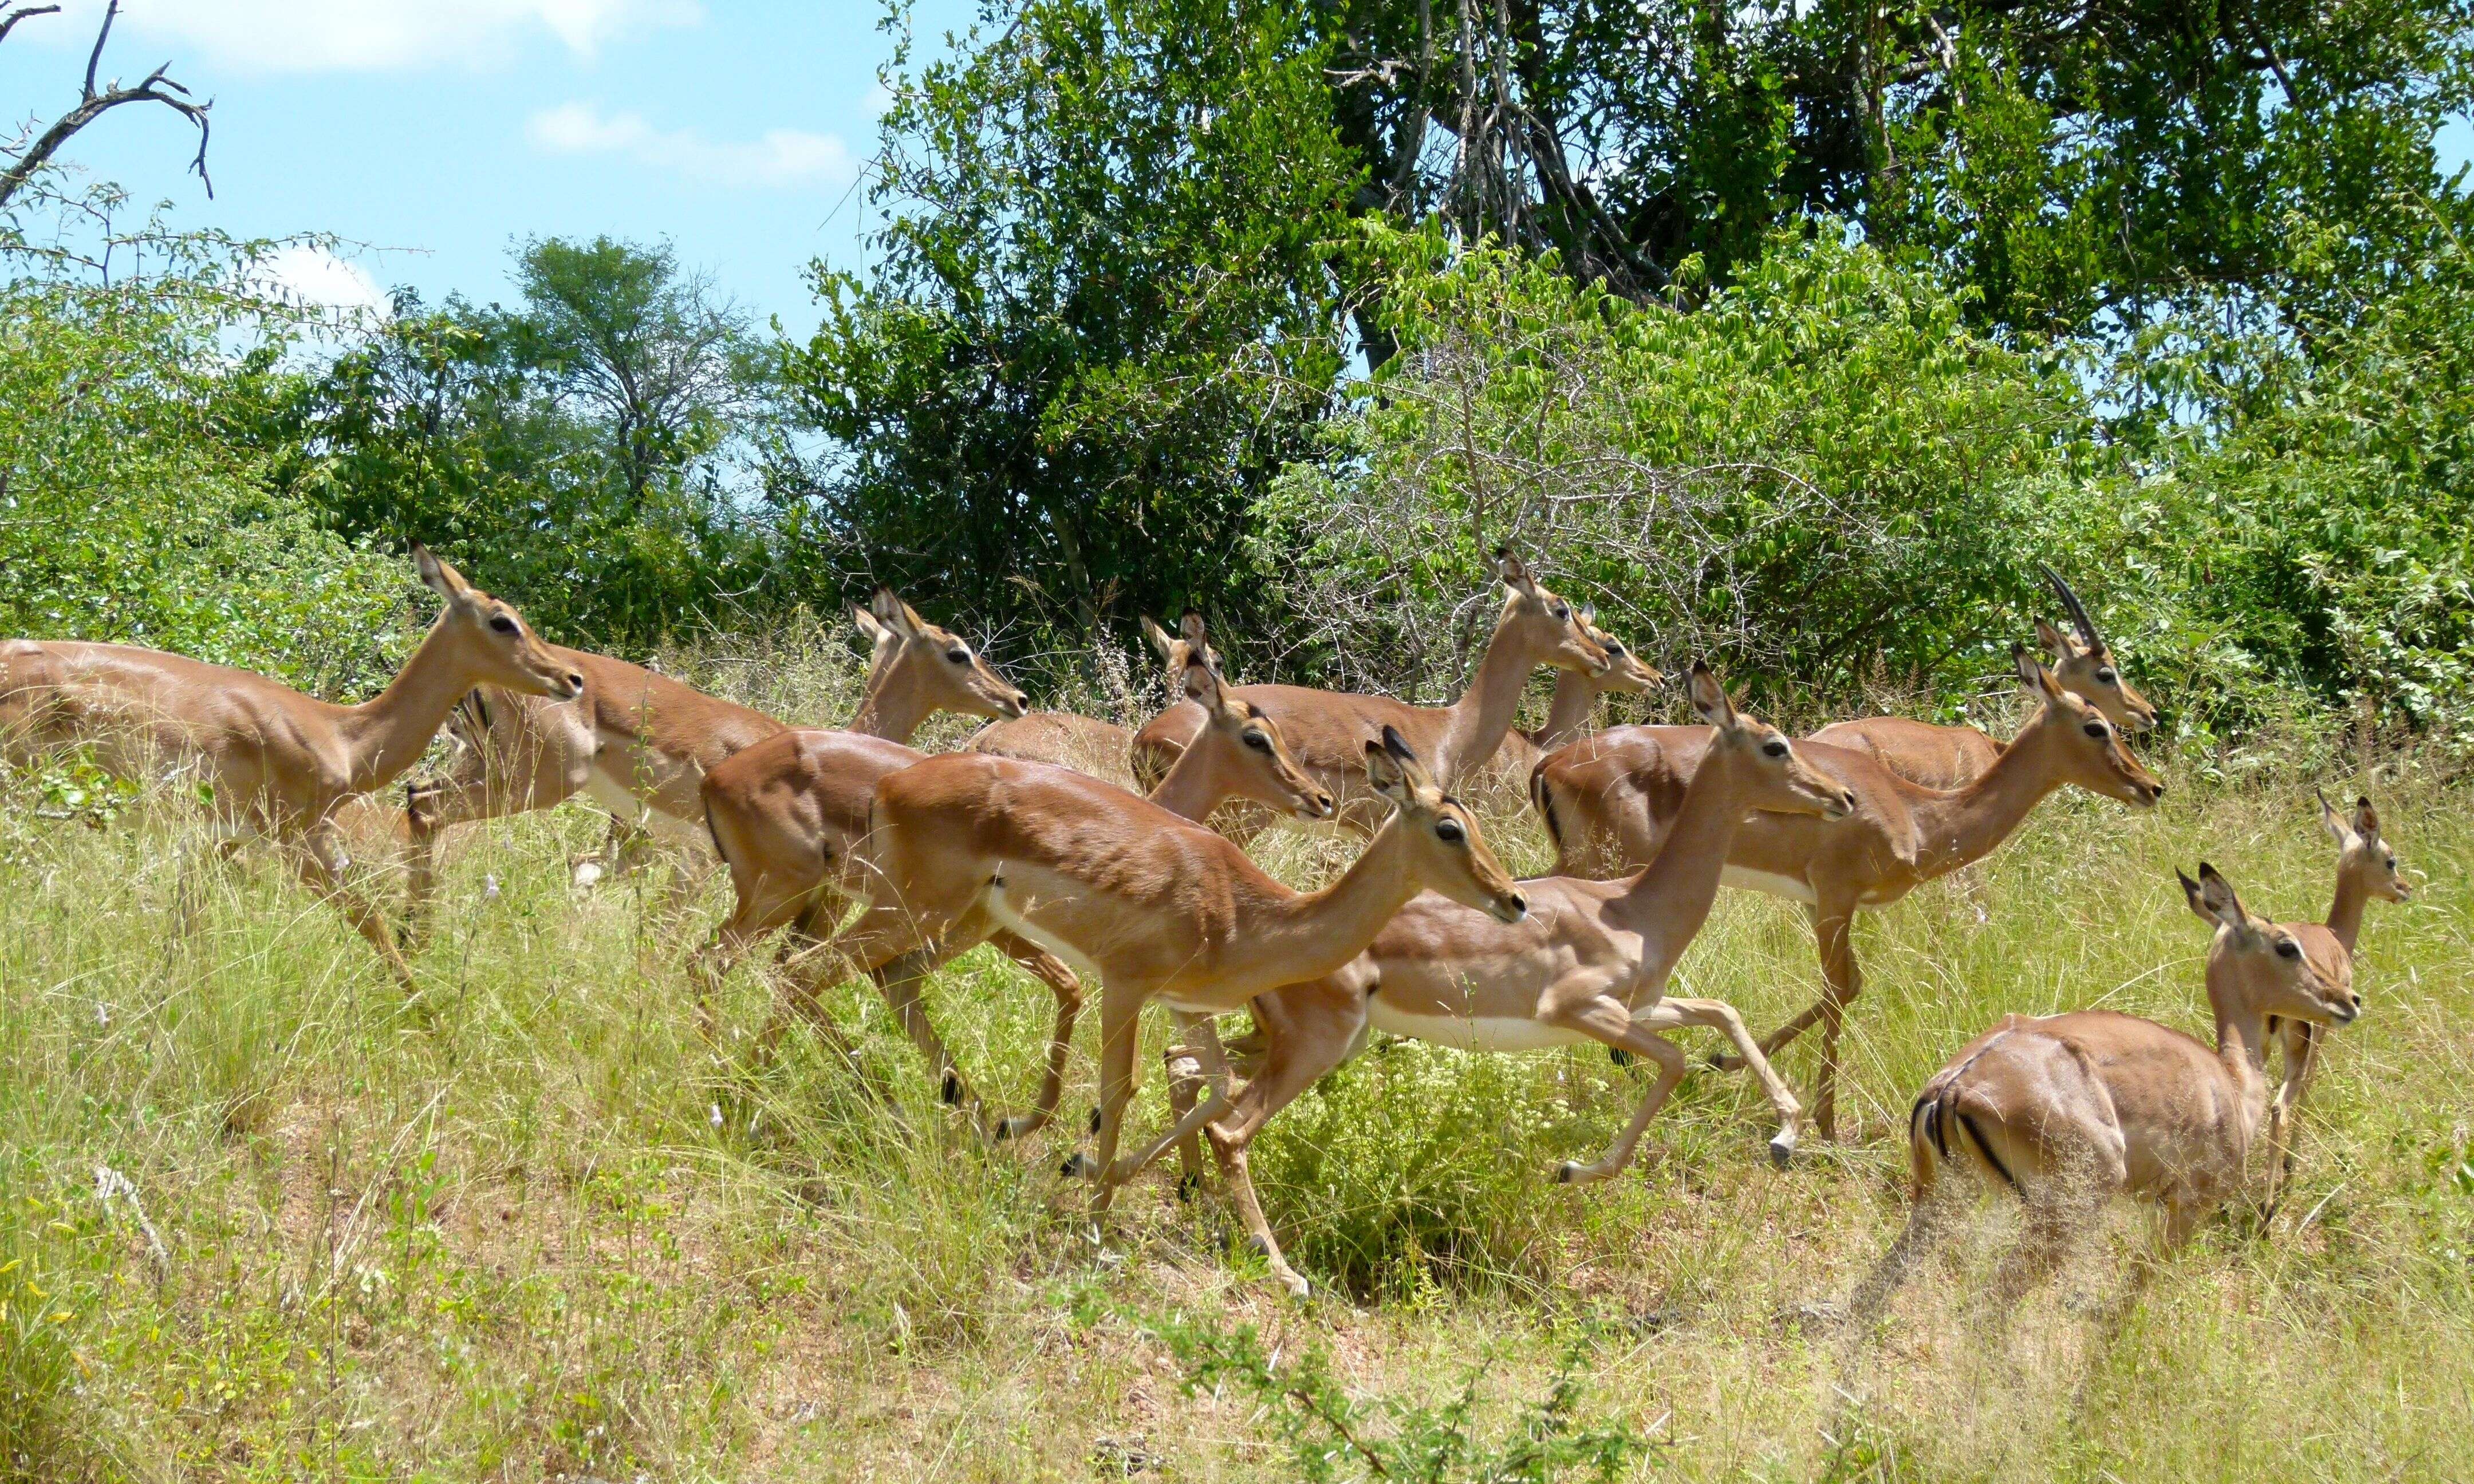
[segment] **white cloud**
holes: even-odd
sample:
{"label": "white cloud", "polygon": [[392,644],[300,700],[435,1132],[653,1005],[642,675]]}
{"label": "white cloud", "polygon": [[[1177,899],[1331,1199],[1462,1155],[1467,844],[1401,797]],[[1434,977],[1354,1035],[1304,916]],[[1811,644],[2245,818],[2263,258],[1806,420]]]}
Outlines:
{"label": "white cloud", "polygon": [[320,246],[294,243],[278,249],[258,268],[257,286],[261,292],[347,320],[366,315],[382,318],[391,310],[389,299],[364,268]]}
{"label": "white cloud", "polygon": [[[702,0],[125,0],[114,36],[187,43],[218,63],[267,71],[367,71],[447,63],[477,65],[506,60],[527,39],[545,33],[580,58],[592,59],[604,44],[649,30],[700,23]],[[71,0],[67,14],[47,25],[82,46],[89,43],[103,8],[101,0]]]}
{"label": "white cloud", "polygon": [[752,141],[713,141],[693,130],[662,131],[632,110],[606,114],[592,105],[572,102],[534,114],[527,131],[536,147],[557,154],[621,154],[649,166],[698,180],[731,186],[787,187],[810,184],[845,185],[856,178],[856,163],[839,136],[787,129],[772,130]]}

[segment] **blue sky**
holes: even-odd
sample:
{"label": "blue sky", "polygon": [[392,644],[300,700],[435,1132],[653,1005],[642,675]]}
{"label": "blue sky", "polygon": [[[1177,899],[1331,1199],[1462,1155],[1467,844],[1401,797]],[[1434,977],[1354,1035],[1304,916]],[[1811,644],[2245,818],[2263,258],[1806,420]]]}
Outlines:
{"label": "blue sky", "polygon": [[[875,73],[894,48],[876,0],[126,0],[101,73],[132,80],[167,59],[174,78],[213,100],[212,201],[184,168],[195,147],[189,128],[165,108],[124,107],[81,133],[63,157],[89,176],[119,181],[137,201],[171,200],[176,222],[260,237],[327,230],[356,244],[339,264],[303,251],[283,259],[285,279],[318,300],[348,303],[403,282],[435,299],[453,289],[482,299],[506,297],[509,243],[537,234],[666,238],[748,309],[802,334],[815,323],[803,274],[813,257],[856,267],[868,220],[853,181],[872,152],[882,97]],[[64,0],[65,13],[25,21],[0,49],[0,123],[53,118],[74,103],[101,0]],[[967,0],[921,0],[914,20],[923,54],[975,12]]]}

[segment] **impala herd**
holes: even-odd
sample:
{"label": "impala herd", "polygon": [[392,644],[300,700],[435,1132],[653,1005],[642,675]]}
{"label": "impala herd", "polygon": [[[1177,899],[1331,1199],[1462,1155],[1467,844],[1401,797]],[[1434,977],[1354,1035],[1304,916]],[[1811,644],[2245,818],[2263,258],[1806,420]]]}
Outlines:
{"label": "impala herd", "polygon": [[[1789,1161],[1806,1111],[1768,1059],[1816,1022],[1822,1038],[1811,1121],[1832,1138],[1843,1016],[1860,989],[1852,921],[1995,851],[2045,797],[2067,784],[2143,809],[2165,793],[2126,742],[2157,724],[2074,592],[2047,571],[2074,632],[2037,625],[2045,656],[2012,652],[2032,714],[2014,739],[1878,716],[1791,738],[1739,707],[1705,663],[1686,677],[1699,726],[1588,729],[1598,695],[1650,690],[1665,678],[1502,552],[1503,610],[1466,693],[1447,707],[1295,686],[1228,684],[1200,618],[1144,630],[1184,698],[1137,730],[1069,713],[1039,712],[969,644],[883,589],[854,617],[874,648],[863,701],[847,730],[796,729],[624,661],[543,643],[516,611],[417,545],[414,562],[443,610],[387,690],[357,707],[326,704],[257,675],[124,645],[0,641],[0,746],[13,761],[79,749],[113,772],[195,778],[223,849],[263,838],[352,922],[408,993],[415,983],[396,932],[350,879],[338,811],[405,775],[444,727],[453,746],[447,773],[409,784],[393,828],[409,869],[402,944],[418,941],[446,829],[586,796],[675,860],[671,910],[683,910],[716,864],[729,871],[737,905],[691,964],[699,1023],[711,1032],[713,989],[764,938],[785,929],[765,1052],[790,1014],[846,1051],[818,995],[852,975],[871,979],[955,1104],[1000,1140],[1042,1128],[1059,1109],[1085,983],[1097,982],[1102,1037],[1093,1149],[1063,1167],[1092,1182],[1094,1208],[1173,1147],[1199,1179],[1203,1138],[1273,1274],[1300,1295],[1248,1176],[1248,1149],[1269,1118],[1378,1031],[1478,1053],[1595,1042],[1656,1068],[1635,1114],[1599,1159],[1561,1166],[1562,1183],[1618,1175],[1690,1063],[1664,1032],[1694,1025],[1720,1032],[1775,1109],[1774,1160]],[[2124,1192],[2162,1206],[2169,1247],[2239,1190],[2264,1127],[2269,1193],[2292,1165],[2292,1119],[2330,1027],[2359,1016],[2350,962],[2366,900],[2411,895],[2368,799],[2346,816],[2320,801],[2340,854],[2335,903],[2325,925],[2262,919],[2208,863],[2180,884],[2212,937],[2205,976],[2219,1044],[2110,1010],[2006,1019],[1959,1051],[1911,1105],[1912,1218],[1853,1303],[1875,1313],[1975,1188],[2007,1189],[2028,1217],[2007,1284],[2042,1274],[2096,1204]],[[1027,1113],[989,1115],[927,1016],[922,988],[936,967],[987,941],[1050,988],[1057,1007],[1040,1089]],[[1825,988],[1820,1001],[1760,1040],[1728,1003],[1664,993],[1723,883],[1796,899],[1809,910]],[[1366,842],[1351,867],[1323,890],[1298,893],[1261,871],[1242,848],[1273,825],[1344,829]],[[1455,790],[1519,802],[1522,783],[1558,851],[1558,874],[1515,881]],[[1141,1009],[1155,1000],[1174,1016],[1169,1128],[1128,1140]],[[930,756],[907,743],[940,709],[991,719],[961,752]],[[1559,672],[1545,727],[1514,726],[1532,674]],[[1251,1032],[1224,1043],[1216,1017],[1243,1009]]]}

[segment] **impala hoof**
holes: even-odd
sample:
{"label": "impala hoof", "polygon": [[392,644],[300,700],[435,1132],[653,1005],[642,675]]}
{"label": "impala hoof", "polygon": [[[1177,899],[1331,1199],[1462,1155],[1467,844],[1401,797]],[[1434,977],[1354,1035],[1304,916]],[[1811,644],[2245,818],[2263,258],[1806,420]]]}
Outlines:
{"label": "impala hoof", "polygon": [[1185,1173],[1180,1176],[1176,1187],[1176,1194],[1179,1201],[1185,1203],[1191,1203],[1201,1189],[1201,1178],[1199,1173]]}
{"label": "impala hoof", "polygon": [[1583,1167],[1576,1161],[1567,1161],[1558,1169],[1555,1179],[1558,1185],[1569,1185],[1577,1183]]}
{"label": "impala hoof", "polygon": [[1775,1168],[1784,1170],[1790,1166],[1795,1148],[1795,1138],[1793,1133],[1782,1132],[1770,1140],[1768,1146],[1770,1161]]}
{"label": "impala hoof", "polygon": [[1716,1070],[1730,1072],[1742,1069],[1746,1064],[1740,1056],[1720,1052],[1710,1055],[1708,1065]]}
{"label": "impala hoof", "polygon": [[940,1086],[940,1100],[948,1106],[959,1106],[962,1100],[962,1083],[956,1073],[948,1071],[945,1075]]}
{"label": "impala hoof", "polygon": [[1621,1047],[1609,1047],[1608,1054],[1610,1062],[1618,1068],[1627,1068],[1633,1065],[1636,1060],[1635,1054]]}
{"label": "impala hoof", "polygon": [[1097,1161],[1079,1152],[1066,1158],[1060,1166],[1060,1174],[1068,1178],[1095,1178],[1097,1173]]}
{"label": "impala hoof", "polygon": [[1016,1138],[1029,1132],[1028,1119],[1018,1117],[1007,1117],[997,1120],[991,1131],[991,1139],[995,1142],[1007,1142]]}
{"label": "impala hoof", "polygon": [[1095,1106],[1090,1111],[1087,1121],[1087,1130],[1089,1134],[1096,1137],[1101,1130],[1103,1118],[1101,1109]]}

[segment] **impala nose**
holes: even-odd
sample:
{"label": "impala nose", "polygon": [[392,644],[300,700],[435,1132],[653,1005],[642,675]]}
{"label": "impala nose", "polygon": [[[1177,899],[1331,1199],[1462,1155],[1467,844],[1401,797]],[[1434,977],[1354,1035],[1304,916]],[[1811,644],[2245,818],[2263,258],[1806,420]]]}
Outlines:
{"label": "impala nose", "polygon": [[1319,820],[1329,820],[1336,813],[1336,801],[1328,790],[1317,790],[1310,802],[1313,818]]}
{"label": "impala nose", "polygon": [[1527,905],[1524,897],[1517,893],[1512,893],[1498,899],[1495,905],[1494,915],[1504,923],[1516,923],[1522,921],[1527,915]]}
{"label": "impala nose", "polygon": [[580,671],[570,670],[562,678],[565,689],[562,699],[573,699],[582,695],[585,688],[585,680]]}
{"label": "impala nose", "polygon": [[1004,703],[1007,719],[1019,719],[1029,713],[1028,693],[1017,690],[1005,698]]}

